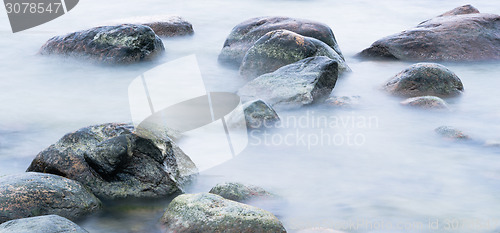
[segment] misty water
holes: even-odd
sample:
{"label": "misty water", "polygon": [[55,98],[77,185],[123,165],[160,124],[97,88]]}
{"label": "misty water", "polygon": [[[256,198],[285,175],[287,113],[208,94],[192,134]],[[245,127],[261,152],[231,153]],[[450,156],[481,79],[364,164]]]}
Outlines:
{"label": "misty water", "polygon": [[[235,181],[261,186],[282,197],[279,201],[253,203],[277,215],[289,232],[311,227],[327,227],[348,232],[497,232],[500,228],[500,169],[499,148],[482,146],[486,140],[500,140],[500,91],[500,67],[498,62],[470,63],[441,63],[456,73],[464,84],[465,92],[460,97],[446,100],[453,111],[447,112],[420,111],[399,106],[402,99],[388,95],[379,89],[391,77],[413,63],[396,61],[362,61],[354,55],[380,38],[415,26],[419,23],[458,6],[470,3],[484,13],[500,13],[500,2],[483,0],[459,1],[370,1],[366,0],[344,1],[310,0],[280,1],[107,1],[83,0],[69,13],[44,25],[16,34],[11,33],[6,14],[0,14],[1,79],[0,86],[0,176],[24,172],[37,153],[55,142],[66,133],[89,125],[110,122],[132,122],[128,101],[128,85],[140,74],[162,63],[195,54],[208,90],[234,92],[245,83],[237,71],[217,64],[217,57],[226,37],[235,25],[249,18],[260,16],[288,16],[319,21],[331,27],[349,66],[354,71],[339,79],[333,92],[336,96],[360,96],[360,104],[350,110],[321,105],[279,111],[284,126],[249,136],[248,147],[234,159],[200,173],[196,181],[186,189],[188,193],[206,192],[218,182]],[[53,36],[104,24],[122,18],[164,14],[180,15],[193,24],[195,33],[192,37],[164,39],[166,53],[154,61],[124,66],[102,66],[79,60],[38,56],[37,51],[44,42]],[[110,204],[103,212],[78,223],[91,232],[156,232],[158,220],[169,200],[151,202],[134,201]],[[468,143],[448,141],[435,135],[434,129],[443,125],[456,126],[476,140]],[[198,144],[195,150],[211,148],[214,143],[208,140]],[[315,140],[325,132],[338,138],[320,141]],[[304,124],[292,123],[298,119],[306,119]]]}

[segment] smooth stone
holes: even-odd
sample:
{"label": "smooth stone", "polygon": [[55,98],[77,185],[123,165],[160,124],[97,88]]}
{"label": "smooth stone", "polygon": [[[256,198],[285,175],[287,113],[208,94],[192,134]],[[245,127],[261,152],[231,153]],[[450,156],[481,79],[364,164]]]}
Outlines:
{"label": "smooth stone", "polygon": [[462,131],[450,126],[443,126],[436,128],[435,131],[437,134],[443,137],[448,139],[459,140],[470,140],[470,137],[462,132]]}
{"label": "smooth stone", "polygon": [[285,233],[286,231],[281,222],[271,213],[262,209],[241,203],[225,199],[218,195],[207,193],[200,193],[198,194],[184,194],[177,197],[170,203],[160,221],[164,228],[164,232],[183,232],[187,233],[204,232],[214,232],[235,233],[248,232],[271,233]]}
{"label": "smooth stone", "polygon": [[445,110],[450,110],[450,109],[447,103],[442,99],[438,97],[432,96],[422,96],[420,97],[415,97],[407,99],[401,102],[402,105],[407,106],[415,107],[424,109]]}
{"label": "smooth stone", "polygon": [[339,74],[350,70],[342,57],[325,43],[312,37],[306,37],[291,31],[285,30],[275,30],[267,33],[254,43],[252,47],[248,49],[247,53],[243,59],[240,69],[240,75],[248,79],[253,79],[263,74],[270,73],[284,66],[301,60],[309,57],[320,56],[326,56],[338,63]]}
{"label": "smooth stone", "polygon": [[352,108],[359,105],[361,97],[359,96],[330,96],[329,98],[325,100],[325,104],[329,106],[337,107],[342,108]]}
{"label": "smooth stone", "polygon": [[60,36],[56,36],[48,40],[41,48],[39,52],[42,55],[62,55],[83,58],[88,58],[99,63],[112,64],[128,64],[151,59],[161,53],[165,50],[161,40],[150,27],[141,25],[129,24],[124,24],[115,26],[105,26],[97,27]]}
{"label": "smooth stone", "polygon": [[457,75],[444,66],[436,63],[418,63],[409,67],[397,74],[386,83],[384,87],[385,90],[394,95],[406,97],[431,96],[435,96],[443,98],[446,97],[453,97],[461,94],[464,90],[463,84]]}
{"label": "smooth stone", "polygon": [[176,15],[157,15],[155,16],[150,16],[136,17],[117,20],[112,21],[112,23],[117,23],[121,24],[125,23],[130,24],[138,24],[150,27],[155,33],[157,35],[161,37],[177,37],[193,35],[194,33],[192,24],[181,17]]}
{"label": "smooth stone", "polygon": [[320,57],[310,57],[283,67],[272,73],[263,75],[251,81],[239,90],[238,94],[244,102],[261,99],[273,107],[280,106],[289,107],[293,107],[311,104],[326,99],[334,87],[338,77],[338,63],[327,57],[322,56]]}
{"label": "smooth stone", "polygon": [[218,184],[211,189],[208,193],[216,194],[230,200],[241,202],[247,201],[253,199],[266,198],[270,198],[275,196],[262,188],[257,186],[245,184],[234,182],[227,182],[225,183]]}
{"label": "smooth stone", "polygon": [[44,216],[34,217],[18,219],[9,221],[4,223],[0,225],[0,233],[89,233],[87,231],[76,224],[65,218],[61,217],[57,215],[46,215]]}
{"label": "smooth stone", "polygon": [[218,58],[219,62],[237,67],[240,67],[242,61],[248,50],[258,40],[267,33],[272,31],[284,29],[294,32],[303,36],[315,38],[323,42],[333,49],[338,54],[343,58],[342,52],[341,52],[331,28],[324,24],[317,22],[308,20],[285,17],[274,17],[258,17],[247,20],[235,26],[227,38],[220,54]]}
{"label": "smooth stone", "polygon": [[0,223],[15,219],[54,214],[73,220],[77,219],[95,212],[101,208],[101,202],[84,186],[78,182],[60,176],[49,174],[28,172],[15,175],[4,176],[0,178]]}

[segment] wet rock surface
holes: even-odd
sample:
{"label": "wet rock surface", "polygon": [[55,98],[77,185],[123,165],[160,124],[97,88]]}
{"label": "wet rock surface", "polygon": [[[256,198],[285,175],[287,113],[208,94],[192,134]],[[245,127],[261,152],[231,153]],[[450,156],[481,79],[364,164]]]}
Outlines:
{"label": "wet rock surface", "polygon": [[332,32],[331,28],[324,24],[308,20],[285,17],[259,17],[257,18],[253,18],[243,22],[234,27],[225,42],[222,50],[219,56],[219,62],[239,67],[246,53],[254,43],[267,33],[273,31],[282,29],[291,31],[304,36],[314,38],[323,42],[333,49],[338,54],[343,58],[343,56]]}
{"label": "wet rock surface", "polygon": [[360,105],[360,101],[361,97],[359,96],[330,96],[329,98],[325,100],[325,104],[329,106],[341,108],[353,108],[359,105]]}
{"label": "wet rock surface", "polygon": [[101,203],[89,190],[78,182],[57,175],[29,172],[16,175],[5,176],[0,178],[0,222],[3,222],[15,219],[54,214],[74,220],[92,213],[100,209]]}
{"label": "wet rock surface", "polygon": [[110,123],[86,127],[66,135],[57,142],[38,154],[27,171],[32,171],[56,174],[78,181],[90,188],[94,194],[103,199],[132,198],[157,198],[166,197],[182,191],[181,187],[188,174],[181,173],[184,162],[192,167],[196,167],[189,159],[168,137],[155,139],[150,137],[146,138],[133,133],[133,125]]}
{"label": "wet rock surface", "polygon": [[463,92],[464,88],[462,83],[458,76],[447,68],[439,64],[433,63],[418,63],[411,66],[397,74],[389,81],[385,84],[384,89],[394,95],[408,97],[428,96],[426,95],[441,97],[451,97],[459,95]]}
{"label": "wet rock surface", "polygon": [[193,27],[191,23],[187,21],[183,18],[179,16],[173,15],[158,15],[154,16],[137,17],[125,19],[117,20],[113,22],[132,24],[138,24],[150,27],[158,36],[163,37],[176,37],[193,35],[194,33]]}
{"label": "wet rock surface", "polygon": [[116,26],[105,26],[97,27],[86,30],[75,32],[62,36],[56,36],[48,40],[40,49],[39,53],[43,55],[63,55],[84,58],[88,58],[99,63],[112,64],[120,63],[121,64],[128,64],[151,59],[165,50],[161,40],[150,27],[132,24],[124,24]]}
{"label": "wet rock surface", "polygon": [[359,55],[366,58],[387,58],[405,60],[432,61],[469,61],[496,60],[500,59],[500,15],[479,13],[479,11],[470,5],[466,5],[454,9],[439,16],[421,23],[416,27],[381,39],[375,42],[368,48],[362,51]]}
{"label": "wet rock surface", "polygon": [[224,183],[218,184],[211,189],[208,193],[216,194],[226,199],[241,202],[247,201],[252,199],[265,198],[270,198],[274,196],[274,195],[268,192],[262,188],[257,186],[239,183],[233,182],[228,182]]}
{"label": "wet rock surface", "polygon": [[338,77],[338,66],[336,61],[332,60],[327,57],[322,56],[320,57],[311,57],[283,67],[272,73],[263,75],[251,81],[241,88],[238,92],[243,101],[249,101],[258,99],[262,99],[273,107],[278,106],[299,106],[311,104],[317,101],[324,100],[331,92],[334,87]]}
{"label": "wet rock surface", "polygon": [[198,194],[186,194],[178,196],[170,203],[160,221],[164,228],[164,232],[215,232],[238,233],[249,233],[253,232],[266,233],[284,233],[286,231],[282,224],[274,215],[267,211],[252,206],[225,199],[218,195],[206,193]]}
{"label": "wet rock surface", "polygon": [[57,215],[46,215],[37,217],[25,218],[13,220],[6,222],[0,225],[0,233],[87,233],[89,232],[80,227],[76,224],[65,218],[61,217]]}
{"label": "wet rock surface", "polygon": [[407,99],[401,102],[402,105],[417,108],[425,109],[442,110],[450,110],[450,109],[447,103],[442,99],[438,97],[432,96],[424,96],[420,97],[415,97]]}
{"label": "wet rock surface", "polygon": [[342,57],[324,43],[314,38],[308,37],[286,30],[277,30],[268,33],[263,36],[257,41],[253,45],[247,52],[242,62],[240,69],[240,74],[247,79],[252,79],[261,75],[272,72],[284,66],[301,60],[309,57],[320,56],[326,56],[338,63],[339,74],[350,70]]}

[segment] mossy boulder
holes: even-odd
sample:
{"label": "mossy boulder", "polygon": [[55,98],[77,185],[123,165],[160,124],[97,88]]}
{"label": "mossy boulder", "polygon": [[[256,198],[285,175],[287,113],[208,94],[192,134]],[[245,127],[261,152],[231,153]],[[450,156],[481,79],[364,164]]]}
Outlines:
{"label": "mossy boulder", "polygon": [[256,232],[263,233],[285,233],[286,231],[281,222],[271,213],[262,209],[226,199],[218,195],[207,193],[201,193],[197,194],[184,194],[177,197],[170,203],[160,221],[164,228],[164,232],[183,232],[187,233],[204,232],[246,233],[252,233]]}
{"label": "mossy boulder", "polygon": [[417,63],[398,73],[385,84],[384,89],[394,95],[406,97],[430,96],[445,97],[453,97],[461,94],[464,90],[463,84],[457,75],[443,65],[432,63]]}
{"label": "mossy boulder", "polygon": [[479,11],[470,5],[466,5],[457,8],[431,19],[424,21],[414,28],[392,35],[383,38],[375,42],[368,48],[362,51],[359,55],[366,58],[385,58],[405,60],[428,61],[469,61],[496,60],[500,59],[500,15],[479,13]]}
{"label": "mossy boulder", "polygon": [[100,209],[102,203],[88,189],[78,182],[57,175],[29,172],[15,175],[6,176],[0,178],[0,223],[15,219],[54,214],[70,219],[74,220],[92,213]]}
{"label": "mossy boulder", "polygon": [[167,137],[159,138],[143,137],[133,132],[133,126],[125,124],[110,123],[86,127],[66,135],[57,142],[38,154],[29,167],[27,171],[50,173],[60,175],[80,182],[90,188],[94,194],[103,199],[134,198],[163,198],[182,191],[182,184],[189,178],[181,172],[185,163],[195,167],[191,160]]}
{"label": "mossy boulder", "polygon": [[46,215],[44,216],[34,217],[18,219],[9,221],[4,223],[0,225],[0,233],[89,233],[87,231],[71,221],[65,218],[61,217],[57,215]]}
{"label": "mossy boulder", "polygon": [[338,63],[339,73],[351,70],[341,56],[325,43],[312,37],[307,37],[288,30],[277,30],[267,33],[254,43],[248,50],[243,59],[240,69],[240,74],[247,79],[252,79],[261,75],[272,72],[284,66],[301,60],[309,57],[320,56],[326,56]]}
{"label": "mossy boulder", "polygon": [[165,50],[161,40],[150,27],[142,25],[128,24],[113,26],[105,26],[97,27],[60,36],[56,36],[48,40],[41,48],[39,52],[42,55],[63,55],[75,57],[88,58],[99,63],[114,64],[118,63],[127,64],[151,59]]}
{"label": "mossy boulder", "polygon": [[219,62],[225,64],[229,64],[236,67],[240,67],[242,60],[247,52],[254,43],[267,33],[273,31],[282,29],[291,31],[304,36],[314,38],[323,42],[343,58],[342,54],[331,28],[324,24],[317,22],[308,20],[285,17],[274,17],[258,17],[247,20],[235,26],[227,38],[219,56]]}
{"label": "mossy boulder", "polygon": [[245,184],[234,182],[227,182],[225,183],[218,184],[211,189],[208,193],[216,194],[230,200],[241,202],[247,201],[252,199],[267,198],[271,198],[275,196],[262,188],[257,186]]}
{"label": "mossy boulder", "polygon": [[335,86],[338,76],[338,62],[327,57],[322,56],[318,57],[311,57],[283,67],[271,73],[265,74],[251,81],[239,90],[238,93],[243,101],[250,101],[260,99],[264,101],[273,107],[279,106],[286,107],[294,107],[311,104],[326,99]]}

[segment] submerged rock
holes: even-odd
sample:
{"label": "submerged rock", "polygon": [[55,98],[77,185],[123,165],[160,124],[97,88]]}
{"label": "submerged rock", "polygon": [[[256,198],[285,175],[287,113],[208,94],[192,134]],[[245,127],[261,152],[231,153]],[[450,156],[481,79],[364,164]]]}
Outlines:
{"label": "submerged rock", "polygon": [[61,217],[57,215],[46,215],[37,217],[25,218],[13,220],[6,222],[0,225],[0,233],[87,233],[89,232],[80,227],[76,224],[65,218]]}
{"label": "submerged rock", "polygon": [[101,202],[85,187],[78,182],[59,176],[50,174],[36,173],[29,172],[16,175],[5,176],[0,178],[0,223],[15,219],[31,217],[43,215],[56,214],[74,220],[99,210],[101,206]]}
{"label": "submerged rock", "polygon": [[243,22],[234,27],[225,42],[219,57],[219,62],[232,65],[239,67],[246,53],[254,43],[267,33],[273,31],[282,29],[291,31],[307,37],[312,37],[325,43],[343,58],[343,56],[332,32],[331,28],[324,24],[317,22],[307,20],[284,17],[256,17]]}
{"label": "submerged rock", "polygon": [[326,44],[312,37],[306,37],[296,33],[286,30],[276,30],[268,33],[263,36],[257,41],[253,45],[247,52],[242,62],[240,69],[240,73],[244,78],[252,79],[261,75],[272,72],[284,66],[301,60],[309,57],[320,56],[326,56],[338,63],[339,73],[350,70],[343,58]]}
{"label": "submerged rock", "polygon": [[462,93],[464,89],[461,80],[454,73],[444,66],[434,63],[417,63],[400,72],[384,85],[384,89],[392,94],[400,96],[409,97],[426,96],[426,95],[442,97],[451,97],[456,96]]}
{"label": "submerged rock", "polygon": [[246,128],[249,129],[260,129],[274,126],[280,121],[280,117],[272,107],[262,100],[254,100],[245,103],[242,105],[243,111],[241,112],[239,111],[233,114],[228,117],[228,123],[234,128],[238,128],[241,126],[241,122],[245,122]]}
{"label": "submerged rock", "polygon": [[170,15],[159,15],[155,16],[135,17],[133,18],[123,19],[115,21],[115,22],[131,24],[138,24],[150,27],[158,36],[163,37],[175,37],[193,35],[194,33],[192,24],[187,21],[180,16]]}
{"label": "submerged rock", "polygon": [[251,185],[246,185],[241,183],[229,182],[225,182],[227,183],[218,184],[211,189],[208,193],[216,194],[230,200],[241,202],[256,198],[267,198],[274,197],[274,195],[268,192],[262,188],[257,186]]}
{"label": "submerged rock", "polygon": [[436,128],[435,131],[437,134],[443,137],[448,139],[461,140],[469,140],[470,138],[469,136],[465,134],[460,130],[454,128],[450,126],[443,126]]}
{"label": "submerged rock", "polygon": [[28,171],[42,172],[56,174],[78,181],[88,186],[94,194],[101,198],[107,199],[126,198],[159,198],[168,196],[181,191],[181,187],[186,178],[180,170],[184,168],[183,163],[191,164],[190,167],[195,167],[186,155],[167,137],[155,139],[150,137],[146,138],[132,132],[132,125],[111,123],[86,127],[66,135],[57,142],[38,154],[28,169]]}
{"label": "submerged rock", "polygon": [[336,83],[338,75],[338,66],[336,61],[332,60],[327,57],[322,56],[320,57],[310,57],[283,67],[272,73],[263,75],[251,81],[241,88],[238,92],[243,101],[249,101],[258,99],[262,99],[272,106],[298,106],[310,104],[325,98],[330,94]]}
{"label": "submerged rock", "polygon": [[432,96],[422,96],[420,97],[415,97],[407,99],[401,102],[402,105],[421,108],[424,109],[445,110],[450,110],[447,103],[442,99],[438,97]]}
{"label": "submerged rock", "polygon": [[326,105],[343,108],[352,108],[360,104],[360,101],[361,97],[359,96],[332,96],[325,100]]}
{"label": "submerged rock", "polygon": [[252,206],[225,199],[218,195],[206,193],[198,194],[184,194],[177,197],[170,203],[160,221],[165,228],[164,232],[184,232],[188,233],[201,232],[214,232],[237,233],[247,232],[272,233],[284,233],[286,231],[281,222],[270,212]]}
{"label": "submerged rock", "polygon": [[140,25],[126,24],[115,26],[105,26],[97,27],[86,30],[75,32],[62,36],[56,36],[47,41],[41,48],[39,53],[43,55],[50,55],[54,54],[88,58],[103,63],[121,63],[126,64],[151,59],[165,50],[161,40],[150,27]]}
{"label": "submerged rock", "polygon": [[468,61],[491,60],[500,59],[500,16],[493,14],[483,14],[469,4],[452,10],[432,19],[422,22],[415,28],[404,31],[400,33],[385,37],[375,42],[368,48],[362,51],[359,55],[363,57],[374,58],[389,58],[405,60],[438,61]]}

